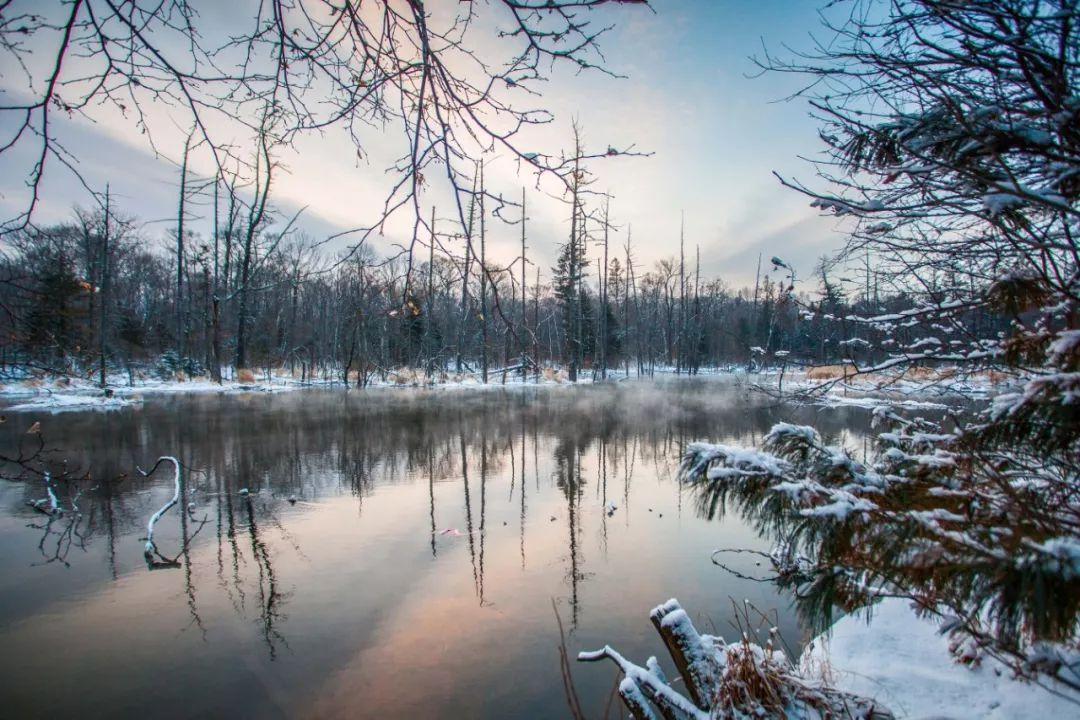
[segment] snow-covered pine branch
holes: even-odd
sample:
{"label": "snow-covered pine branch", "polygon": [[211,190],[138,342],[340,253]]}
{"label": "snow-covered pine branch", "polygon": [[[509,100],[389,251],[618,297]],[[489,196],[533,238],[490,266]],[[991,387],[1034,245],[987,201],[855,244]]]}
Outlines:
{"label": "snow-covered pine branch", "polygon": [[1026,659],[1035,648],[1053,648],[1054,657],[1069,658],[1075,649],[1077,613],[1080,608],[1080,545],[1074,533],[1080,519],[1075,480],[1019,449],[994,451],[977,464],[972,461],[969,432],[946,432],[925,419],[907,419],[880,407],[875,421],[883,425],[872,465],[856,461],[844,449],[825,445],[813,428],[780,423],[767,435],[761,450],[696,443],[689,445],[681,464],[681,478],[698,490],[698,503],[710,517],[732,507],[775,541],[776,582],[793,590],[802,616],[824,630],[831,623],[834,608],[854,609],[869,606],[883,594],[912,598],[924,612],[941,617],[962,618],[951,627],[955,636],[969,638],[982,651],[1007,660],[1020,673],[1047,672],[1059,681],[1080,690],[1080,676],[1068,662],[1048,663],[1038,668]]}

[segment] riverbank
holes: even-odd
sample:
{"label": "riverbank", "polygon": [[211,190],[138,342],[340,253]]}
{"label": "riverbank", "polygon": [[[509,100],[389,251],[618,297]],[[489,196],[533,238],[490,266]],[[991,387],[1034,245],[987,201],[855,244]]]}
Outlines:
{"label": "riverbank", "polygon": [[[565,369],[547,366],[538,374],[530,371],[524,379],[518,369],[491,369],[486,385],[478,372],[456,373],[438,372],[429,377],[423,371],[400,369],[371,375],[362,381],[353,373],[347,386],[338,375],[302,379],[282,368],[269,373],[234,372],[219,383],[205,377],[164,379],[143,373],[131,376],[118,373],[108,375],[105,390],[94,380],[81,377],[26,377],[0,383],[0,399],[12,402],[4,409],[11,412],[32,411],[60,412],[90,410],[113,410],[141,403],[145,397],[186,394],[273,393],[318,389],[363,389],[416,388],[454,390],[477,390],[514,387],[588,385],[597,381],[590,370],[582,371],[577,381],[571,384]],[[862,407],[870,410],[881,405],[918,410],[945,410],[961,401],[984,400],[1008,389],[1011,384],[988,372],[965,375],[943,374],[919,377],[908,374],[896,376],[816,377],[813,369],[782,372],[774,368],[750,373],[742,365],[700,369],[693,377],[726,378],[788,402],[806,402],[825,407]],[[619,369],[609,371],[607,382],[692,376],[677,373],[674,367],[658,367],[646,375]]]}
{"label": "riverbank", "polygon": [[27,378],[0,384],[0,398],[13,402],[4,409],[11,412],[40,411],[56,412],[118,409],[140,404],[146,396],[257,393],[278,393],[322,389],[362,389],[411,388],[444,389],[480,389],[591,384],[593,379],[588,374],[571,384],[564,371],[548,368],[538,376],[530,373],[524,380],[519,372],[489,371],[489,382],[485,385],[478,374],[440,374],[429,379],[424,373],[413,371],[396,371],[369,378],[361,385],[353,378],[347,387],[339,378],[300,379],[286,372],[276,372],[266,375],[224,378],[220,383],[204,377],[165,380],[149,377],[108,376],[104,391],[96,382],[81,378]]}
{"label": "riverbank", "polygon": [[846,692],[871,699],[892,711],[896,718],[981,718],[1007,720],[1040,720],[1073,716],[1080,711],[1080,696],[1044,676],[1039,680],[1044,686],[1014,677],[1013,671],[992,658],[963,653],[960,661],[950,651],[950,641],[933,619],[918,617],[908,601],[898,598],[887,598],[874,605],[868,622],[864,614],[844,616],[830,630],[807,645],[799,662],[800,673],[810,681],[819,681]]}

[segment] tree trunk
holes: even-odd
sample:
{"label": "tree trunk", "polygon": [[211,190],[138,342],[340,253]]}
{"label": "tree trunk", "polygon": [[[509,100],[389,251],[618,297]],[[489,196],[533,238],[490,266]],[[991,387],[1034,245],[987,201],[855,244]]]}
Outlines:
{"label": "tree trunk", "polygon": [[109,293],[110,270],[109,263],[110,221],[110,189],[107,184],[105,196],[104,225],[102,234],[101,261],[100,310],[99,333],[99,383],[102,388],[106,388],[106,354],[107,342],[106,337],[108,317],[107,312]]}
{"label": "tree trunk", "polygon": [[182,160],[177,220],[176,257],[176,303],[175,314],[177,346],[178,353],[181,358],[185,355],[185,330],[183,302],[184,296],[184,234],[186,190],[187,173],[191,139],[190,133],[185,142]]}
{"label": "tree trunk", "polygon": [[480,170],[480,243],[481,247],[480,268],[481,288],[480,292],[481,314],[481,340],[482,344],[481,353],[482,380],[485,385],[488,381],[488,323],[487,300],[486,232],[485,203],[484,193],[485,189],[483,160],[481,161]]}

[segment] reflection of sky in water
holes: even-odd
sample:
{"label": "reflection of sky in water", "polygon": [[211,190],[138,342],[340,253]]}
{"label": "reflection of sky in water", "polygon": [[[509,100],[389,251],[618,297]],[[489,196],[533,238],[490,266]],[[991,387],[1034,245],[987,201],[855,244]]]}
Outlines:
{"label": "reflection of sky in water", "polygon": [[[738,517],[715,522],[699,519],[692,495],[681,493],[674,479],[680,445],[695,438],[753,443],[779,419],[817,424],[833,440],[860,451],[868,412],[767,407],[719,381],[538,391],[313,393],[276,396],[172,398],[119,413],[48,416],[42,422],[49,442],[93,463],[89,471],[98,478],[129,471],[171,451],[198,471],[189,475],[195,508],[186,531],[195,535],[182,568],[148,572],[141,555],[146,518],[172,494],[168,472],[82,497],[83,518],[74,526],[65,518],[52,521],[24,506],[40,489],[14,483],[0,487],[0,692],[13,716],[110,716],[549,717],[565,715],[552,598],[569,630],[569,651],[612,643],[638,661],[663,650],[646,617],[649,608],[675,595],[704,631],[731,635],[731,598],[779,613],[779,628],[796,649],[802,637],[787,600],[761,584],[740,580],[709,564],[715,547],[765,547]],[[601,710],[614,680],[613,668],[574,667],[578,691],[587,710]],[[155,539],[168,555],[180,547],[183,530],[175,510],[160,522]],[[7,422],[0,442],[9,445],[28,415]],[[236,491],[252,489],[250,504]]]}

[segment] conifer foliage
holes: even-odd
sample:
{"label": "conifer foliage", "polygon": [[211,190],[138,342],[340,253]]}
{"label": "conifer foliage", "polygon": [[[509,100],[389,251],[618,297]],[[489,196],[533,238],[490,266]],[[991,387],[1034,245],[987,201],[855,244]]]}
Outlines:
{"label": "conifer foliage", "polygon": [[[966,419],[933,420],[904,416],[885,405],[876,409],[877,448],[864,463],[843,448],[827,446],[813,428],[779,423],[758,451],[707,444],[690,445],[682,463],[682,477],[700,489],[699,501],[710,514],[732,507],[752,518],[777,541],[772,558],[778,582],[792,588],[805,614],[826,625],[835,607],[854,611],[885,595],[911,598],[924,612],[944,619],[958,657],[973,663],[986,653],[1006,661],[1026,677],[1053,679],[1080,692],[1080,440],[1080,246],[1080,86],[1080,19],[1074,2],[901,0],[889,3],[851,3],[843,18],[831,26],[836,40],[791,62],[765,57],[762,66],[811,78],[806,94],[821,119],[828,159],[816,166],[824,191],[781,179],[811,197],[816,208],[853,220],[852,236],[839,262],[871,254],[889,285],[915,299],[910,311],[828,319],[872,326],[883,335],[890,357],[858,372],[944,365],[992,370],[1014,379],[1014,389]],[[1003,319],[1004,332],[976,333],[964,319],[977,310]],[[936,330],[934,335],[912,335],[913,326]]]}

